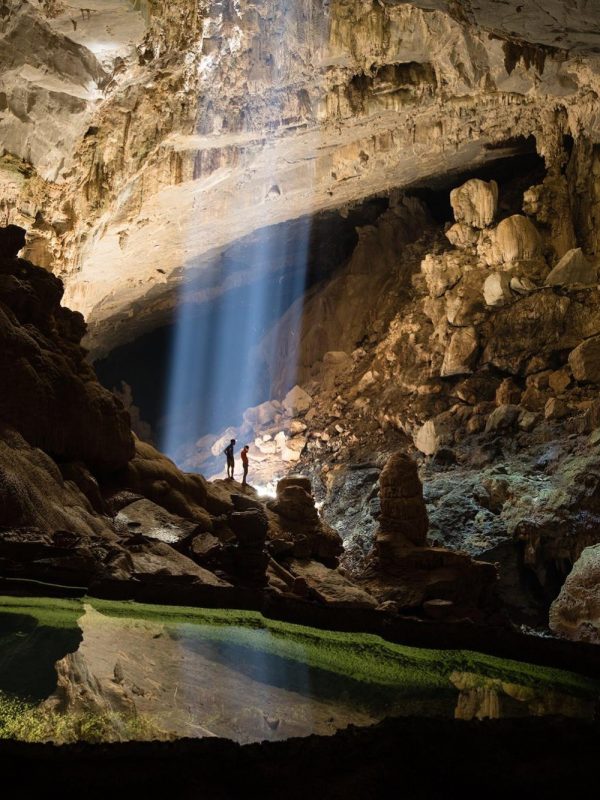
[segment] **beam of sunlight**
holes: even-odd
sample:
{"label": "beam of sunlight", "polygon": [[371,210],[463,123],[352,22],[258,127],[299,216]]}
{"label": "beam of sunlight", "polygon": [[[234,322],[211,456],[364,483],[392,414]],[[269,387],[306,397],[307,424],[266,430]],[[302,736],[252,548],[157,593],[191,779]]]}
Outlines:
{"label": "beam of sunlight", "polygon": [[[267,165],[267,179],[261,182],[263,197],[260,204],[264,223],[246,240],[215,257],[213,263],[199,267],[193,263],[187,264],[180,288],[174,328],[169,383],[166,394],[166,406],[160,442],[163,451],[180,465],[196,441],[207,434],[217,435],[228,429],[240,427],[245,409],[273,398],[271,388],[272,363],[279,354],[279,342],[271,337],[265,345],[265,336],[291,306],[288,328],[279,332],[283,340],[299,343],[300,335],[286,336],[293,328],[299,330],[302,324],[302,298],[307,286],[312,221],[308,217],[269,227],[270,208],[279,198],[276,145],[285,132],[273,127],[266,132],[266,141],[257,158]],[[298,364],[297,345],[286,353],[278,383],[289,388],[295,383]],[[213,283],[212,299],[199,302],[198,298],[207,297],[200,287],[206,287],[207,276]],[[247,213],[246,209],[233,201],[228,210],[230,216]],[[274,108],[281,120],[286,115],[280,100],[273,100]],[[273,67],[273,82],[279,79]]]}

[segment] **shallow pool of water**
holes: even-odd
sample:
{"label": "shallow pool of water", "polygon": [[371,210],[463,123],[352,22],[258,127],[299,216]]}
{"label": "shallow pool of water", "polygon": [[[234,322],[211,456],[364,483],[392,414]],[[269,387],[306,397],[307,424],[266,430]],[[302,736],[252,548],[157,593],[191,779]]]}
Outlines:
{"label": "shallow pool of water", "polygon": [[374,635],[330,632],[269,620],[254,612],[194,609],[106,601],[0,597],[0,738],[63,742],[217,736],[244,742],[332,733],[351,724],[368,726],[388,716],[437,716],[470,718],[555,714],[592,718],[600,692],[600,683],[571,673],[464,651],[425,650],[390,643]]}

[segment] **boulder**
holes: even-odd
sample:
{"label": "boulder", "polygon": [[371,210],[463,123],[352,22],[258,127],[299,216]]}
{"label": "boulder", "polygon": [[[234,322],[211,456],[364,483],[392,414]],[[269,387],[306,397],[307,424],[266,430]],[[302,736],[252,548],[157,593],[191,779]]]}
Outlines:
{"label": "boulder", "polygon": [[515,405],[519,404],[522,393],[520,388],[512,378],[505,378],[498,387],[495,397],[498,406],[507,405]]}
{"label": "boulder", "polygon": [[288,475],[278,481],[276,489],[277,496],[290,486],[300,486],[307,494],[312,495],[312,484],[310,478],[300,475]]}
{"label": "boulder", "polygon": [[189,558],[179,553],[166,543],[157,541],[141,546],[130,547],[127,554],[131,563],[130,572],[131,577],[146,584],[161,584],[167,586],[173,584],[196,584],[216,588],[227,588],[229,584],[212,573],[196,564]]}
{"label": "boulder", "polygon": [[580,382],[590,382],[596,384],[600,384],[600,336],[594,336],[584,341],[571,352],[568,358],[568,362],[575,379]]}
{"label": "boulder", "polygon": [[505,272],[492,272],[486,279],[483,285],[483,294],[485,302],[488,306],[497,306],[502,305],[511,299],[510,285],[511,281],[510,277]]}
{"label": "boulder", "polygon": [[289,569],[293,575],[303,580],[316,598],[327,605],[342,608],[374,608],[378,603],[369,593],[352,582],[336,569],[331,569],[318,562],[294,559],[290,562]]}
{"label": "boulder", "polygon": [[142,535],[151,539],[155,539],[170,544],[176,544],[193,535],[198,531],[198,524],[174,515],[147,499],[141,499],[129,504],[118,513],[114,521],[119,530]]}
{"label": "boulder", "polygon": [[473,326],[469,326],[464,328],[460,328],[453,333],[445,353],[440,373],[441,377],[446,377],[471,373],[477,358],[479,347],[477,332]]}
{"label": "boulder", "polygon": [[[278,401],[274,401],[268,400],[257,406],[249,408],[246,410],[243,416],[244,425],[249,427],[260,428],[267,426],[274,422],[276,417],[281,412],[281,406]],[[236,437],[231,435],[224,445],[220,452],[214,453],[214,455],[220,455],[231,439]],[[218,444],[222,444],[222,437]]]}
{"label": "boulder", "polygon": [[542,243],[540,235],[533,223],[526,217],[522,215],[514,215],[501,221],[491,235],[492,242],[490,255],[493,263],[500,264],[512,264],[516,262],[533,260],[541,258],[542,252]]}
{"label": "boulder", "polygon": [[584,549],[567,578],[557,598],[551,605],[549,617],[550,628],[557,635],[574,640],[600,644],[600,593],[598,589],[600,585],[600,545],[595,545]]}
{"label": "boulder", "polygon": [[535,283],[529,278],[525,276],[514,276],[510,278],[510,288],[513,293],[520,295],[526,295],[533,291],[537,288]]}
{"label": "boulder", "polygon": [[439,448],[445,445],[452,444],[454,440],[453,431],[446,416],[439,416],[426,421],[417,432],[414,441],[415,447],[424,454],[430,456],[435,454]]}
{"label": "boulder", "polygon": [[518,425],[520,429],[526,432],[530,432],[539,424],[541,417],[539,413],[532,411],[523,410],[520,414],[518,420]]}
{"label": "boulder", "polygon": [[549,386],[557,395],[561,394],[568,388],[571,383],[571,374],[569,368],[565,368],[551,372],[548,378]]}
{"label": "boulder", "polygon": [[294,419],[290,423],[289,429],[292,436],[296,436],[306,432],[308,428],[306,424],[305,424],[299,420]]}
{"label": "boulder", "polygon": [[222,545],[219,539],[212,534],[207,532],[202,532],[194,537],[190,545],[189,554],[194,561],[202,566],[210,566],[214,560],[220,553],[222,549]]}
{"label": "boulder", "polygon": [[478,230],[463,222],[457,222],[448,229],[445,234],[447,238],[453,246],[460,249],[464,249],[468,247],[473,247],[477,244],[480,235]]}
{"label": "boulder", "polygon": [[487,314],[483,293],[483,287],[487,274],[487,268],[469,268],[458,283],[445,293],[446,320],[453,326],[462,326],[474,324],[484,319]]}
{"label": "boulder", "polygon": [[310,525],[317,525],[319,521],[318,513],[316,509],[313,497],[302,485],[295,484],[291,484],[280,488],[278,487],[276,500],[269,505],[278,514],[288,520],[295,522],[300,522]]}
{"label": "boulder", "polygon": [[548,420],[559,420],[569,416],[572,412],[567,402],[556,397],[552,397],[547,400],[544,409],[544,417]]}
{"label": "boulder", "polygon": [[277,517],[271,521],[270,539],[278,538],[278,531],[285,532],[287,538],[291,536],[294,543],[294,554],[298,557],[313,557],[334,562],[343,550],[341,538],[335,530],[321,520],[311,493],[311,484],[309,479],[302,476],[289,476],[278,481],[276,498],[267,503],[267,508]]}
{"label": "boulder", "polygon": [[500,406],[490,414],[486,423],[485,433],[495,432],[508,429],[514,426],[520,414],[521,410],[517,405],[505,404]]}
{"label": "boulder", "polygon": [[456,221],[465,223],[472,227],[481,229],[490,225],[493,221],[497,210],[498,200],[498,184],[494,181],[486,182],[479,179],[471,179],[461,186],[453,189],[450,194],[450,200]]}
{"label": "boulder", "polygon": [[597,267],[588,260],[580,248],[576,248],[568,251],[559,261],[546,278],[545,284],[552,286],[566,286],[574,284],[580,284],[589,285],[597,282]]}
{"label": "boulder", "polygon": [[213,444],[211,447],[212,456],[226,458],[223,454],[225,449],[229,444],[232,439],[236,439],[238,434],[237,429],[229,426],[224,432]]}
{"label": "boulder", "polygon": [[288,391],[282,403],[284,410],[288,416],[296,416],[305,413],[311,406],[313,401],[311,396],[303,389],[298,385],[296,385]]}
{"label": "boulder", "polygon": [[429,295],[433,298],[438,298],[443,296],[446,291],[456,285],[463,273],[464,267],[461,254],[449,253],[444,253],[439,255],[429,254],[425,257],[421,263],[421,271],[425,279]]}

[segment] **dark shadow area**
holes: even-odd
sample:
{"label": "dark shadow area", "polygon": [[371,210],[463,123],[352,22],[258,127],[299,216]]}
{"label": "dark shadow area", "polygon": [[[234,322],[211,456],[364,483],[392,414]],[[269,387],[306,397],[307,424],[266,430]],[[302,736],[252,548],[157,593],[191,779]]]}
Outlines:
{"label": "dark shadow area", "polygon": [[[498,221],[505,217],[522,212],[522,204],[523,192],[531,186],[542,181],[546,173],[544,160],[536,151],[535,137],[521,138],[504,143],[497,148],[499,152],[514,151],[511,155],[500,156],[476,168],[443,174],[407,188],[407,193],[420,199],[428,206],[435,221],[441,224],[454,221],[450,200],[450,191],[468,180],[475,178],[487,181],[495,180],[500,187]],[[493,153],[496,148],[489,148],[489,152]]]}
{"label": "dark shadow area", "polygon": [[597,781],[597,755],[600,744],[600,724],[556,718],[535,718],[464,722],[451,720],[407,718],[388,720],[370,728],[349,728],[330,737],[310,737],[241,746],[221,738],[104,745],[28,745],[10,742],[0,743],[0,763],[5,785],[17,785],[22,797],[98,798],[137,797],[148,794],[172,798],[223,800],[254,797],[293,800],[351,800],[401,797],[413,800],[449,800],[453,798],[480,798],[586,796]]}
{"label": "dark shadow area", "polygon": [[57,682],[56,663],[68,654],[76,651],[82,639],[82,633],[73,615],[73,627],[52,627],[40,625],[34,617],[26,614],[12,614],[0,613],[0,691],[38,702],[46,698],[55,690]]}

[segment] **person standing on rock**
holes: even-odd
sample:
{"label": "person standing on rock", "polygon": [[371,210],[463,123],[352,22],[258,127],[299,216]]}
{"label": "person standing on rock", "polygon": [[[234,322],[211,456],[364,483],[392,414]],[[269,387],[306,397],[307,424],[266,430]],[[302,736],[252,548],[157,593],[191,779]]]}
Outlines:
{"label": "person standing on rock", "polygon": [[243,468],[243,473],[242,486],[247,486],[247,478],[249,463],[248,458],[249,446],[247,445],[241,450],[241,457]]}
{"label": "person standing on rock", "polygon": [[226,455],[227,463],[227,478],[233,479],[234,475],[234,447],[236,443],[236,439],[231,439],[229,445],[225,448],[224,453]]}

